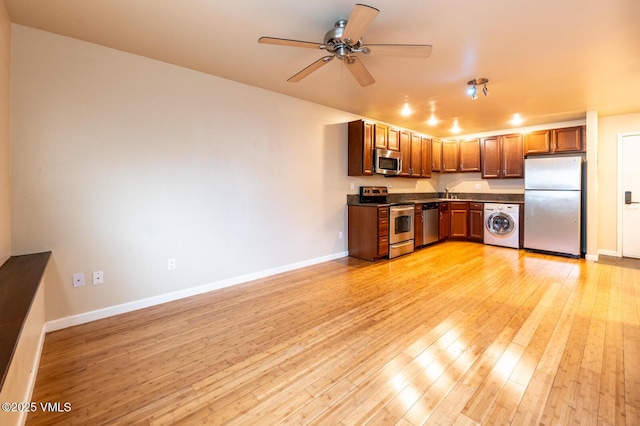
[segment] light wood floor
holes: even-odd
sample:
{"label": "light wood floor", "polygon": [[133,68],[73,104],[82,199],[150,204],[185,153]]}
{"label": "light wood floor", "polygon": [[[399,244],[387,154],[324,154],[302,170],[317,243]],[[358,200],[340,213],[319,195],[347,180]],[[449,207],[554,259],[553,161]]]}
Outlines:
{"label": "light wood floor", "polygon": [[45,414],[39,411],[28,416],[27,424],[154,424],[219,424],[242,425],[285,424],[351,425],[372,424],[420,425],[529,424],[640,424],[640,270],[463,242],[446,242],[394,260],[372,263],[346,258],[211,293],[47,334],[33,401],[71,402],[70,413]]}

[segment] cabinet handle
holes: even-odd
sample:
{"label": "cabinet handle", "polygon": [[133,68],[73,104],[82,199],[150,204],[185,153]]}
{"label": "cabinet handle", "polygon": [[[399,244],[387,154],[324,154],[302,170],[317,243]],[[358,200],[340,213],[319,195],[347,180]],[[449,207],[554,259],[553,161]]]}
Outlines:
{"label": "cabinet handle", "polygon": [[506,169],[504,169],[503,172],[503,176],[506,175]]}

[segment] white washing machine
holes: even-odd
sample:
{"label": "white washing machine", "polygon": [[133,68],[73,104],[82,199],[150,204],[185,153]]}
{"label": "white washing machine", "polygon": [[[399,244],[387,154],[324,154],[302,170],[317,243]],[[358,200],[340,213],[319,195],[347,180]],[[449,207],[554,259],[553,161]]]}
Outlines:
{"label": "white washing machine", "polygon": [[484,203],[484,243],[499,246],[515,248],[519,248],[519,212],[520,206],[517,204],[508,204]]}

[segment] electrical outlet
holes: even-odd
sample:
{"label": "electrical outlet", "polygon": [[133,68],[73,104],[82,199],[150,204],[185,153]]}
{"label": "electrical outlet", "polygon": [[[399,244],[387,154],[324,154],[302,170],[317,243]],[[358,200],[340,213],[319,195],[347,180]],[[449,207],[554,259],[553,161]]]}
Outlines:
{"label": "electrical outlet", "polygon": [[73,275],[73,286],[77,288],[85,285],[85,282],[84,273],[76,273],[74,274]]}
{"label": "electrical outlet", "polygon": [[338,233],[338,239],[343,239],[343,233],[344,232],[340,231]]}
{"label": "electrical outlet", "polygon": [[95,271],[97,272],[93,272],[93,285],[100,285],[104,283],[104,280],[103,271]]}
{"label": "electrical outlet", "polygon": [[176,268],[176,259],[174,258],[169,258],[168,261],[167,266],[169,271],[177,269]]}

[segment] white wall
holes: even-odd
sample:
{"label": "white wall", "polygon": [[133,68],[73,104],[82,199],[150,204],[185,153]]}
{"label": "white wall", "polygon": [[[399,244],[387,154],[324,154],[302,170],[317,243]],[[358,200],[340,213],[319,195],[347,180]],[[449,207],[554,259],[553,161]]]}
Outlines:
{"label": "white wall", "polygon": [[6,261],[11,253],[11,214],[10,151],[11,134],[10,129],[10,75],[11,53],[11,23],[4,2],[0,0],[0,265]]}
{"label": "white wall", "polygon": [[600,252],[609,255],[614,255],[617,251],[618,190],[617,186],[618,172],[618,133],[640,132],[640,113],[613,116],[599,117],[598,127],[598,247]]}
{"label": "white wall", "polygon": [[[346,194],[350,186],[346,175],[347,123],[357,116],[160,62],[14,24],[12,72],[13,180],[13,254],[53,250],[51,264],[56,276],[47,282],[47,321],[313,259],[344,255],[347,239],[338,240],[339,230],[346,234]],[[104,270],[105,285],[91,286],[91,271]],[[72,273],[85,272],[86,287],[72,288]],[[177,270],[167,272],[167,258],[177,258]]]}

